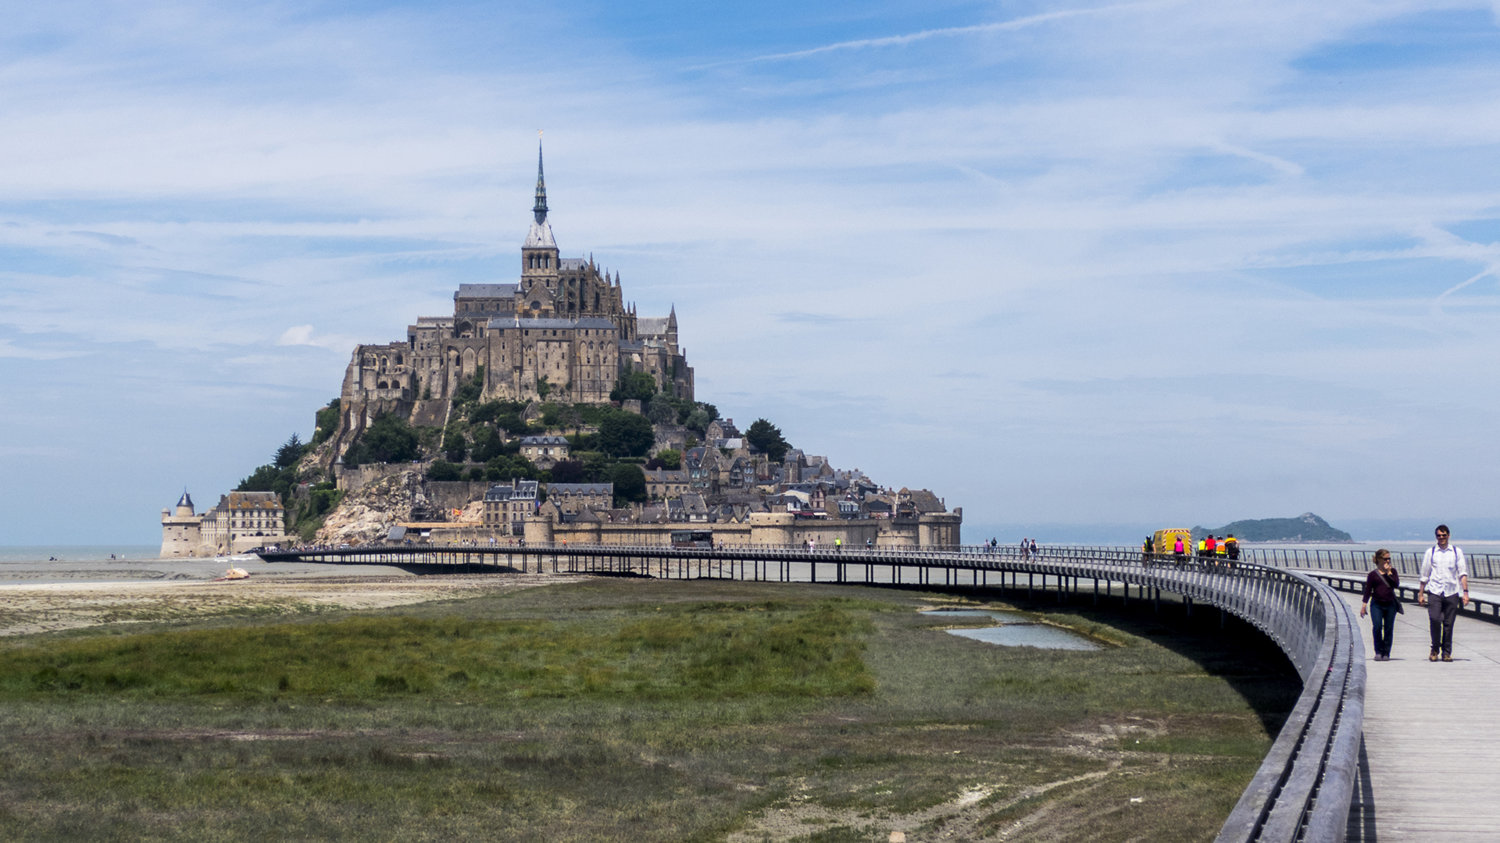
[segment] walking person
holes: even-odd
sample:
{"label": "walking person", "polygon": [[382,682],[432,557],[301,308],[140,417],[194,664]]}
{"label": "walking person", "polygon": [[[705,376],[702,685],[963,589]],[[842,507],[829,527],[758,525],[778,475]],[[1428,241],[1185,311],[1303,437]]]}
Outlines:
{"label": "walking person", "polygon": [[1377,550],[1374,557],[1375,567],[1367,576],[1363,589],[1362,600],[1359,616],[1364,618],[1368,609],[1371,619],[1375,656],[1374,661],[1389,661],[1396,614],[1404,612],[1399,597],[1399,575],[1393,568],[1390,550],[1382,548]]}
{"label": "walking person", "polygon": [[1452,644],[1454,622],[1459,608],[1469,604],[1467,564],[1462,550],[1449,544],[1450,532],[1446,525],[1439,525],[1435,530],[1436,544],[1425,552],[1421,568],[1417,603],[1428,607],[1431,642],[1429,661],[1452,661]]}

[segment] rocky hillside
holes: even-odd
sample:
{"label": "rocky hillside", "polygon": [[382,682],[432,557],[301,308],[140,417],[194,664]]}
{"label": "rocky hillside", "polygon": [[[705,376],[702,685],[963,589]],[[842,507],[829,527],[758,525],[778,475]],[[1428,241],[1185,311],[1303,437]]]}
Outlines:
{"label": "rocky hillside", "polygon": [[1217,536],[1223,536],[1231,533],[1241,540],[1255,542],[1352,542],[1352,537],[1350,533],[1331,527],[1325,520],[1309,512],[1293,518],[1252,519],[1236,521],[1221,527],[1213,528],[1195,526],[1192,533],[1196,537],[1211,533]]}
{"label": "rocky hillside", "polygon": [[[408,470],[393,474],[369,484],[348,496],[329,514],[314,540],[320,544],[332,545],[374,542],[385,539],[392,525],[413,520],[413,512],[429,509],[430,503],[423,487],[421,472]],[[484,501],[476,500],[467,504],[459,515],[449,519],[449,523],[458,526],[482,523]]]}
{"label": "rocky hillside", "polygon": [[348,496],[326,519],[315,540],[321,544],[359,544],[384,539],[391,524],[411,520],[413,507],[425,505],[425,496],[422,491],[420,473],[413,471],[403,471],[370,484]]}

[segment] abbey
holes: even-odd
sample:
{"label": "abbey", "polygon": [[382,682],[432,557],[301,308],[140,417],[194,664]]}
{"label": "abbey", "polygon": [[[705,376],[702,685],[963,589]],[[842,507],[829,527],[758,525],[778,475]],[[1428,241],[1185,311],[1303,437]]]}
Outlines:
{"label": "abbey", "polygon": [[666,317],[638,318],[633,304],[626,304],[618,272],[611,275],[590,259],[562,257],[550,226],[540,146],[533,219],[521,248],[521,271],[517,282],[460,285],[455,293],[453,316],[419,317],[404,342],[356,346],[346,372],[340,396],[339,452],[380,413],[395,412],[420,424],[443,425],[452,396],[482,371],[482,400],[548,400],[564,403],[607,403],[622,373],[636,371],[652,374],[661,393],[692,400],[693,372],[679,343],[675,307]]}

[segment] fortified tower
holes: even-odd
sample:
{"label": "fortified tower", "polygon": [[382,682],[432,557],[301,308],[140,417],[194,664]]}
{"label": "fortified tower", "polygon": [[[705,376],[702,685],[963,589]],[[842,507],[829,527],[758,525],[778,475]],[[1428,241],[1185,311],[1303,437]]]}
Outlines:
{"label": "fortified tower", "polygon": [[163,535],[160,557],[165,558],[188,557],[196,556],[201,540],[201,525],[202,517],[194,513],[194,505],[188,493],[185,489],[174,510],[163,509],[161,518]]}

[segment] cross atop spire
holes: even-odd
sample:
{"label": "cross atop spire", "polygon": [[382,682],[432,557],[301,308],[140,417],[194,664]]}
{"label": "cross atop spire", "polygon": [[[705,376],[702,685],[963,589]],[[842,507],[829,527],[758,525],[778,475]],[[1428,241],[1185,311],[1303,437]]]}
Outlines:
{"label": "cross atop spire", "polygon": [[546,201],[546,191],[544,182],[541,132],[539,129],[538,156],[538,176],[536,188],[534,211],[535,221],[539,224],[545,222],[548,209]]}

